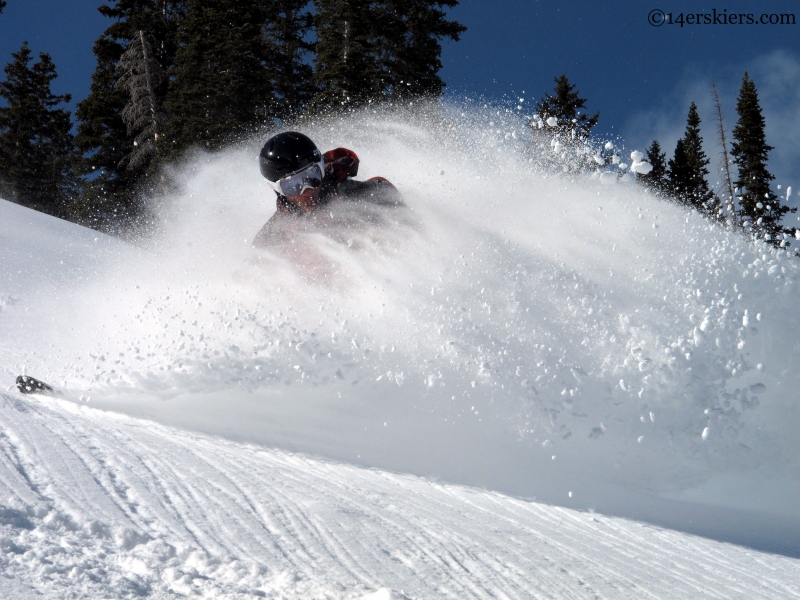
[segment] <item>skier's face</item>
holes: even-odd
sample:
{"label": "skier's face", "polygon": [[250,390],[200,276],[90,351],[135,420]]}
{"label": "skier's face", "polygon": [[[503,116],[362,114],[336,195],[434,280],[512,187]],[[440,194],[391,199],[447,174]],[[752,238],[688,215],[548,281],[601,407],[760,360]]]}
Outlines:
{"label": "skier's face", "polygon": [[287,196],[287,200],[301,209],[302,212],[306,213],[310,213],[317,207],[319,196],[319,187],[314,188],[305,188],[299,195],[293,196]]}

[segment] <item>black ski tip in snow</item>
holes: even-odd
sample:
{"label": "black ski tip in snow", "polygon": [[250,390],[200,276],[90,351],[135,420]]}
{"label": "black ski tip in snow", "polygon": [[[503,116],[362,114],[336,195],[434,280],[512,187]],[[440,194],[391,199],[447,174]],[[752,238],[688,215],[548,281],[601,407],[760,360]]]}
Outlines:
{"label": "black ski tip in snow", "polygon": [[53,388],[47,384],[32,377],[22,375],[17,377],[16,382],[17,387],[20,393],[24,394],[43,393],[52,392]]}

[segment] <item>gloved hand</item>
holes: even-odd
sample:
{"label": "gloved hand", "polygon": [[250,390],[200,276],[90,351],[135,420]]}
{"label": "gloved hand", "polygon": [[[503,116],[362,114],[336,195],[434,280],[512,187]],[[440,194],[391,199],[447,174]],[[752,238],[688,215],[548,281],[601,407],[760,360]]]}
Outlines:
{"label": "gloved hand", "polygon": [[354,177],[358,174],[359,159],[357,155],[351,150],[344,148],[338,148],[325,152],[323,155],[325,166],[326,175],[333,175],[337,181],[343,181],[349,177]]}

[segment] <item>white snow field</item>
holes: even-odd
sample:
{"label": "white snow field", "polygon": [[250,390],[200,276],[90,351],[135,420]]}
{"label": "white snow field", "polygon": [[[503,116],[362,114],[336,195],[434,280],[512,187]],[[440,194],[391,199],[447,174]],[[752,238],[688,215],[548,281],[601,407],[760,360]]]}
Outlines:
{"label": "white snow field", "polygon": [[787,598],[800,596],[800,566],[797,559],[756,551],[622,519],[514,499],[489,491],[431,482],[415,477],[338,464],[181,430],[56,400],[27,400],[4,394],[0,405],[2,513],[0,594],[5,598],[121,598],[125,597],[292,598],[688,598]]}
{"label": "white snow field", "polygon": [[[563,146],[531,147],[523,119],[501,108],[448,106],[362,114],[298,126],[324,149],[346,145],[362,157],[360,179],[383,174],[400,188],[409,206],[382,210],[336,205],[326,207],[327,227],[298,230],[292,242],[261,251],[249,243],[274,209],[274,196],[261,178],[255,157],[268,132],[223,153],[194,155],[175,168],[176,190],[151,202],[156,231],[131,244],[0,201],[0,461],[0,597],[174,597],[373,598],[684,597],[800,597],[800,308],[796,257],[708,224],[697,215],[648,195],[627,177],[573,175]],[[57,397],[21,397],[12,383],[23,372],[56,386]],[[543,151],[549,164],[564,162],[565,173],[548,176],[537,170]]]}

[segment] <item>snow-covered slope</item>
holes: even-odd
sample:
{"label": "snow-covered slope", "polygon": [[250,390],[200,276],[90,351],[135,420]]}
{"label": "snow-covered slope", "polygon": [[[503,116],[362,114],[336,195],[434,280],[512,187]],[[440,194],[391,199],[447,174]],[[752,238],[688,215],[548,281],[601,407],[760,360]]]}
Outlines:
{"label": "snow-covered slope", "polygon": [[291,598],[434,598],[647,598],[800,598],[800,561],[620,519],[518,500],[488,491],[435,483],[412,477],[317,460],[255,445],[240,444],[54,400],[24,399],[0,395],[0,494],[4,501],[0,518],[0,595],[9,598],[122,598],[126,597]]}
{"label": "snow-covered slope", "polygon": [[603,185],[595,179],[573,176],[546,177],[533,172],[522,122],[491,108],[454,111],[447,113],[368,114],[307,126],[320,147],[349,146],[362,157],[362,177],[384,174],[402,189],[409,207],[377,215],[330,207],[331,228],[298,234],[292,245],[256,251],[249,242],[274,209],[274,199],[254,165],[260,140],[215,156],[198,155],[175,171],[182,189],[153,205],[162,228],[158,236],[135,247],[0,201],[0,364],[9,385],[24,370],[64,389],[70,401],[239,442],[315,456],[341,464],[409,474],[573,508],[630,518],[789,556],[800,557],[799,464],[798,454],[800,361],[797,260],[707,224],[696,215],[646,195],[633,184]]}

